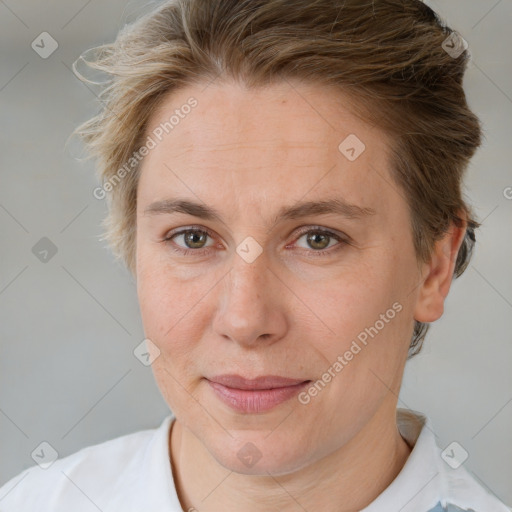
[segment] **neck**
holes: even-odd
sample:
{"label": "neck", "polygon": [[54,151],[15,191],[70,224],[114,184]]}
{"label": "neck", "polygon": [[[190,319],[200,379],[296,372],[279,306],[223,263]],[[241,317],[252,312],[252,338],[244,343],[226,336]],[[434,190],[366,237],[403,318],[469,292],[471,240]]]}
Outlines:
{"label": "neck", "polygon": [[279,476],[265,475],[246,475],[233,472],[220,465],[195,435],[175,419],[170,435],[170,452],[174,480],[179,499],[184,510],[195,509],[203,512],[242,508],[248,512],[260,512],[272,509],[288,512],[299,510],[322,510],[326,512],[351,512],[365,508],[390,485],[405,464],[411,450],[400,434],[396,425],[396,413],[394,408],[385,415],[380,410],[349,443],[312,464],[294,472]]}

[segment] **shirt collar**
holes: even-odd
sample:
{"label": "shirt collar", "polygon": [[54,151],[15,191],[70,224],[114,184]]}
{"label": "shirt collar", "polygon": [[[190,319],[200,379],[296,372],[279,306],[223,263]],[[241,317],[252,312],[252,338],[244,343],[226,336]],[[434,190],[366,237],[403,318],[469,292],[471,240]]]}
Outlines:
{"label": "shirt collar", "polygon": [[403,468],[392,482],[371,504],[360,512],[411,512],[426,511],[436,506],[445,485],[444,473],[445,469],[441,464],[442,460],[436,443],[435,436],[430,419],[418,411],[397,408],[397,425],[401,435],[412,448],[411,452]]}
{"label": "shirt collar", "polygon": [[131,471],[127,468],[124,475],[119,475],[122,487],[116,491],[115,495],[103,511],[108,512],[117,512],[121,510],[128,512],[144,510],[163,510],[171,512],[181,512],[182,510],[178,497],[172,473],[169,451],[169,434],[171,425],[175,418],[172,413],[164,419],[159,427],[155,430],[137,464],[137,471]]}

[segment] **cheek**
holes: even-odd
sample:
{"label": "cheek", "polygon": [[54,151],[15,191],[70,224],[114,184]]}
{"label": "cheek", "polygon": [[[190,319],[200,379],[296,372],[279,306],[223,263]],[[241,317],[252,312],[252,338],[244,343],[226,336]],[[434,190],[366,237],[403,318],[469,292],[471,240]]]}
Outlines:
{"label": "cheek", "polygon": [[318,282],[316,286],[305,286],[300,294],[304,297],[304,302],[312,309],[307,315],[317,319],[318,328],[322,330],[328,337],[337,339],[337,345],[342,347],[349,342],[368,326],[373,324],[379,319],[379,315],[389,309],[398,297],[398,293],[393,284],[384,278],[384,274],[375,266],[365,266],[358,269],[351,267],[323,282]]}
{"label": "cheek", "polygon": [[177,280],[164,272],[159,266],[151,264],[139,266],[137,290],[145,336],[159,349],[159,355],[151,365],[155,380],[166,402],[173,411],[181,411],[191,404],[190,396],[194,394],[198,372],[199,356],[197,348],[201,339],[202,322],[199,317],[202,310],[199,300],[204,293],[200,293],[199,284],[179,284]]}
{"label": "cheek", "polygon": [[344,282],[342,291],[333,286],[329,290],[330,300],[311,297],[322,318],[335,333],[327,336],[316,336],[311,328],[308,337],[321,364],[314,389],[308,390],[309,396],[303,396],[304,403],[310,400],[319,415],[329,415],[337,425],[343,425],[340,431],[352,432],[359,421],[361,427],[391,390],[398,394],[402,367],[409,341],[407,333],[409,326],[406,310],[392,281],[379,281],[372,275],[371,284]]}
{"label": "cheek", "polygon": [[184,279],[176,276],[176,272],[167,264],[163,265],[158,260],[158,255],[154,258],[148,253],[146,258],[141,255],[138,261],[137,290],[139,305],[145,334],[159,349],[163,357],[158,361],[159,365],[169,364],[171,368],[191,368],[190,361],[197,360],[196,348],[203,336],[205,321],[205,304],[208,300],[207,291],[212,289],[212,283],[207,282],[207,275]]}
{"label": "cheek", "polygon": [[324,371],[335,375],[331,389],[333,396],[350,402],[358,392],[367,396],[357,398],[371,402],[371,397],[381,396],[387,389],[380,384],[376,375],[393,387],[410,340],[411,316],[408,293],[407,276],[394,267],[397,262],[391,254],[380,254],[378,259],[356,269],[347,270],[318,288],[312,287],[302,292],[318,317],[308,314],[314,323],[308,326],[310,342],[325,366]]}
{"label": "cheek", "polygon": [[150,333],[161,342],[163,336],[178,320],[181,306],[183,302],[183,287],[176,286],[164,261],[160,244],[147,242],[140,236],[137,246],[137,293],[143,322],[147,337]]}

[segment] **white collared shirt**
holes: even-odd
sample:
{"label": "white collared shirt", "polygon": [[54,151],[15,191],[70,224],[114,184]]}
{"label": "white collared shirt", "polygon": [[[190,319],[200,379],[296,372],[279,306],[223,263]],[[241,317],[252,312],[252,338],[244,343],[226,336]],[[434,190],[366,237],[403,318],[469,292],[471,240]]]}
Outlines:
{"label": "white collared shirt", "polygon": [[[159,428],[140,431],[84,448],[73,454],[55,461],[45,469],[37,465],[23,471],[0,488],[0,512],[182,512],[174,483],[169,456],[168,434],[175,417],[171,414],[165,418]],[[508,508],[473,479],[456,458],[462,459],[460,449],[456,446],[442,452],[436,443],[430,421],[423,414],[405,409],[397,409],[397,425],[402,436],[413,448],[403,468],[391,484],[369,505],[360,512],[511,512]]]}

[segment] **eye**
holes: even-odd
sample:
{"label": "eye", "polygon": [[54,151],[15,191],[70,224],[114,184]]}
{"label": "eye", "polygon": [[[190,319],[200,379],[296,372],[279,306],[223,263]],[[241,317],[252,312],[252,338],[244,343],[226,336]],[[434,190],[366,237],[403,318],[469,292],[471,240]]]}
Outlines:
{"label": "eye", "polygon": [[[174,251],[184,254],[199,253],[204,249],[210,247],[205,245],[207,238],[213,236],[212,233],[205,229],[187,228],[171,234],[162,240],[163,242],[177,246],[177,248],[173,247]],[[182,236],[183,245],[178,244],[173,240],[181,238]]]}
{"label": "eye", "polygon": [[[350,243],[348,237],[342,236],[320,227],[314,227],[308,226],[299,232],[295,243],[304,237],[309,248],[299,247],[299,251],[304,251],[305,255],[314,257],[323,256],[327,257]],[[205,228],[189,227],[169,234],[161,241],[171,246],[172,250],[183,255],[200,255],[210,250],[215,244],[206,245],[207,238],[214,238],[214,234]],[[181,238],[182,244],[175,242]],[[333,250],[329,249],[332,245],[336,246]],[[338,243],[331,244],[336,240]]]}
{"label": "eye", "polygon": [[[340,249],[349,243],[347,239],[328,230],[318,227],[312,228],[308,227],[300,232],[296,244],[300,239],[305,238],[305,242],[311,250],[307,250],[307,252],[315,257],[318,256],[327,256]],[[335,245],[335,250],[326,250]],[[334,241],[339,243],[330,244]]]}

